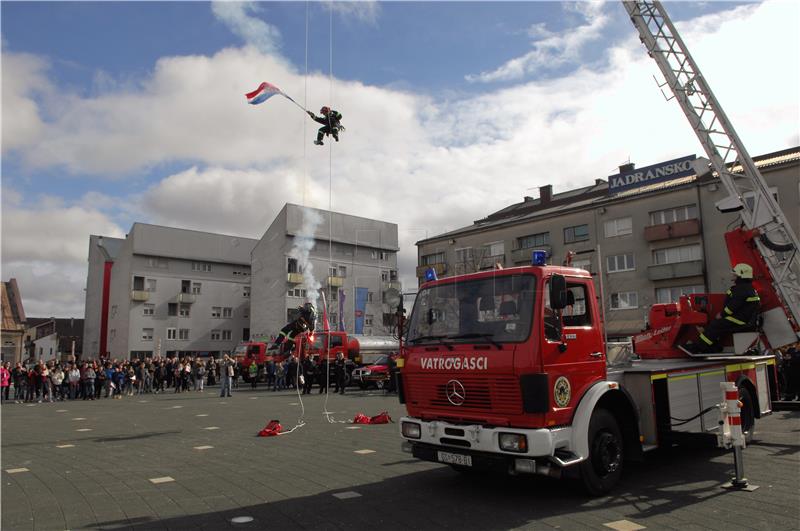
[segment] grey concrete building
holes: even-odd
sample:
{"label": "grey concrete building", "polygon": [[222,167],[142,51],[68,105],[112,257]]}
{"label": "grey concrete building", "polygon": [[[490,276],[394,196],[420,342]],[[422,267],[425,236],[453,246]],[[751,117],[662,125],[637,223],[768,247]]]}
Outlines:
{"label": "grey concrete building", "polygon": [[89,269],[87,281],[84,350],[90,358],[107,351],[112,357],[163,355],[186,353],[204,355],[233,350],[238,342],[249,337],[250,279],[250,254],[257,241],[253,239],[138,223],[134,224],[124,240],[90,236]]}
{"label": "grey concrete building", "polygon": [[[398,231],[397,224],[334,212],[286,204],[252,251],[252,269],[251,326],[254,336],[270,337],[278,332],[292,316],[296,308],[308,300],[316,300],[320,292],[324,292],[328,304],[331,327],[352,333],[368,335],[386,335],[391,327],[390,309],[383,301],[383,293],[390,288],[400,289],[397,273]],[[322,308],[321,298],[316,304]]]}
{"label": "grey concrete building", "polygon": [[[498,263],[505,267],[529,264],[532,249],[546,249],[550,255],[549,263],[562,264],[568,251],[576,252],[571,264],[587,269],[602,281],[606,327],[610,338],[629,336],[643,329],[648,309],[653,303],[675,301],[682,294],[696,292],[723,292],[730,284],[730,266],[723,235],[739,219],[737,214],[721,214],[714,204],[726,196],[725,189],[713,175],[698,178],[692,171],[658,180],[625,185],[613,176],[597,180],[590,186],[554,194],[551,185],[540,187],[538,199],[529,197],[462,228],[419,241],[417,277],[423,282],[426,268],[435,267],[439,277],[493,268]],[[800,151],[799,147],[755,157],[756,163],[796,232],[800,231]],[[621,168],[620,176],[634,168]]]}

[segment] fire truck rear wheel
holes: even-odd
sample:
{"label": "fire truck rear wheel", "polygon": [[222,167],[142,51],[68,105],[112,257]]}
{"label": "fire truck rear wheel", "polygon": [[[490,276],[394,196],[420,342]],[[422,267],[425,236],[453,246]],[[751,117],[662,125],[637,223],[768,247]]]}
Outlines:
{"label": "fire truck rear wheel", "polygon": [[596,409],[592,415],[589,425],[589,457],[580,464],[581,470],[581,476],[585,489],[592,495],[601,495],[606,493],[614,487],[621,477],[623,465],[623,438],[616,419],[607,409]]}
{"label": "fire truck rear wheel", "polygon": [[740,416],[741,418],[741,428],[745,437],[745,441],[748,445],[753,440],[755,420],[755,413],[754,402],[750,392],[746,387],[739,387],[739,399],[742,404]]}

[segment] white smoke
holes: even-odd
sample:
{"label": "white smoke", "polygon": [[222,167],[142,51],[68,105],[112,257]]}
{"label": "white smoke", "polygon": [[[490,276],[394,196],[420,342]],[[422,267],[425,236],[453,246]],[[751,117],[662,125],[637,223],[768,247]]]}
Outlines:
{"label": "white smoke", "polygon": [[322,221],[321,215],[315,210],[303,208],[303,222],[299,233],[295,235],[293,246],[288,255],[297,260],[303,275],[303,287],[306,291],[306,300],[314,305],[319,311],[318,300],[321,286],[320,282],[315,279],[313,272],[313,265],[309,259],[310,251],[314,248],[315,242],[315,233],[316,229]]}

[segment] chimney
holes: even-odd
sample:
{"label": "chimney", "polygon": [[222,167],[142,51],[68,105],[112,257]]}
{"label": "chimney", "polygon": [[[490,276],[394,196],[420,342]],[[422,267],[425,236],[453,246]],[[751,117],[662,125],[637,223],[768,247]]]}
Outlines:
{"label": "chimney", "polygon": [[542,204],[551,202],[552,196],[552,185],[539,186],[539,193],[540,201]]}
{"label": "chimney", "polygon": [[533,197],[529,196],[524,196],[524,202],[530,202],[534,200]]}
{"label": "chimney", "polygon": [[635,164],[631,162],[627,163],[619,166],[620,173],[623,173],[631,171],[635,168]]}

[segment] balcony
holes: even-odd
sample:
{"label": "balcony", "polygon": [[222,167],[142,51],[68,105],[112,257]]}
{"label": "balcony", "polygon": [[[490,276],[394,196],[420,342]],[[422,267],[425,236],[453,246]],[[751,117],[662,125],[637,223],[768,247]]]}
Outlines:
{"label": "balcony", "polygon": [[436,272],[437,276],[444,275],[447,271],[447,263],[434,263],[436,264],[421,265],[416,268],[416,276],[419,278],[424,278],[426,272],[429,268],[433,268]]}
{"label": "balcony", "polygon": [[552,253],[552,247],[549,245],[543,245],[529,248],[516,249],[511,251],[511,261],[517,264],[523,263],[529,265],[531,262],[533,250],[543,250],[547,252],[547,256],[550,257]]}
{"label": "balcony", "polygon": [[179,293],[177,296],[177,303],[191,304],[196,301],[196,295],[191,293]]}
{"label": "balcony", "polygon": [[342,287],[344,284],[344,277],[334,276],[328,276],[327,279],[327,285],[331,287]]}
{"label": "balcony", "polygon": [[131,290],[131,300],[137,302],[147,302],[150,296],[150,292],[142,290]]}
{"label": "balcony", "polygon": [[648,226],[644,230],[644,236],[646,241],[653,241],[697,235],[701,233],[701,225],[699,219],[690,219],[685,221]]}
{"label": "balcony", "polygon": [[703,260],[672,263],[671,264],[653,265],[648,266],[648,278],[652,281],[697,276],[701,276],[703,272]]}
{"label": "balcony", "polygon": [[302,284],[304,278],[302,273],[294,273],[290,272],[288,273],[287,274],[287,279],[288,283],[293,284]]}

